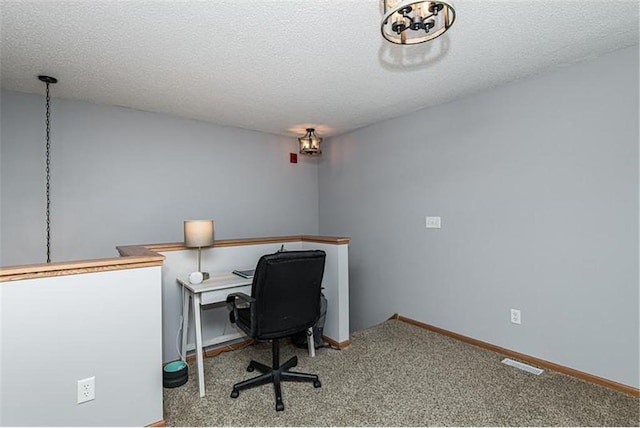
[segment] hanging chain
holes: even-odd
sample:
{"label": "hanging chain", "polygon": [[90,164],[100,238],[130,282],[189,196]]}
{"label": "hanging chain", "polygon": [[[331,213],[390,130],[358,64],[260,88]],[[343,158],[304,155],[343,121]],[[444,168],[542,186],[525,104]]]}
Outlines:
{"label": "hanging chain", "polygon": [[50,177],[50,107],[50,103],[49,82],[46,82],[46,234],[47,256],[47,263],[51,263],[50,254]]}

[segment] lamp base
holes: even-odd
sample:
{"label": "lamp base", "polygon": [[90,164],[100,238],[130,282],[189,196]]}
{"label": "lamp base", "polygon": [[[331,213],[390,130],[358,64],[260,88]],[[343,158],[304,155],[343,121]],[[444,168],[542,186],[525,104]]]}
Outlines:
{"label": "lamp base", "polygon": [[192,284],[199,284],[206,280],[210,278],[210,274],[207,272],[194,272],[190,274],[189,275],[189,282]]}

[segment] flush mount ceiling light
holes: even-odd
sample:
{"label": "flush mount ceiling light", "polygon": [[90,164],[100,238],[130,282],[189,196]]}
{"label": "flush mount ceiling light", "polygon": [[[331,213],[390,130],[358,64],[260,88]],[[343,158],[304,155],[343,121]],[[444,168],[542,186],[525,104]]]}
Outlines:
{"label": "flush mount ceiling light", "polygon": [[320,146],[323,139],[315,134],[315,128],[306,128],[306,134],[302,137],[298,138],[300,146],[299,154],[316,155],[320,155],[322,152]]}
{"label": "flush mount ceiling light", "polygon": [[381,23],[381,33],[387,41],[397,44],[416,44],[435,39],[444,33],[452,26],[455,19],[455,11],[450,3],[438,1],[394,0],[381,0],[383,4],[383,17]]}

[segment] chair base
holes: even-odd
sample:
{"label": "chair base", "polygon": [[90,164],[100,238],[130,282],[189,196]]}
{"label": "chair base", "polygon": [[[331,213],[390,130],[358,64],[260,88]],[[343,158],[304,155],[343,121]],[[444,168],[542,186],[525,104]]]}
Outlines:
{"label": "chair base", "polygon": [[286,381],[294,381],[313,382],[313,386],[317,388],[321,387],[321,383],[317,375],[306,373],[288,371],[297,365],[297,356],[292,357],[280,366],[278,360],[279,352],[278,339],[273,339],[273,353],[274,361],[273,368],[258,362],[251,360],[246,370],[252,372],[256,369],[263,374],[235,384],[231,393],[231,398],[238,398],[240,390],[269,383],[273,383],[274,387],[276,406],[276,411],[280,411],[284,410],[281,388],[281,382]]}

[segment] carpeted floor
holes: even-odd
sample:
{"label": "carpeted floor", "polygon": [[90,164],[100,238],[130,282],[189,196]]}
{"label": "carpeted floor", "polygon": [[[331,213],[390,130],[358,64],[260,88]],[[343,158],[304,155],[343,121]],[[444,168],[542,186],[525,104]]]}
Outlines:
{"label": "carpeted floor", "polygon": [[270,344],[262,343],[205,360],[206,397],[199,399],[195,364],[190,364],[190,381],[182,387],[164,390],[164,419],[169,426],[640,426],[640,403],[637,398],[565,375],[546,370],[539,377],[502,364],[500,355],[399,321],[392,320],[353,334],[350,346],[345,350],[320,349],[312,360],[304,350],[288,345],[281,348],[281,362],[294,354],[298,355],[299,364],[294,370],[319,374],[323,387],[316,389],[309,383],[286,382],[282,385],[285,411],[276,413],[272,384],[242,391],[237,399],[230,398],[232,384],[258,374],[245,372],[250,359],[270,364]]}

